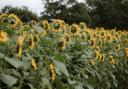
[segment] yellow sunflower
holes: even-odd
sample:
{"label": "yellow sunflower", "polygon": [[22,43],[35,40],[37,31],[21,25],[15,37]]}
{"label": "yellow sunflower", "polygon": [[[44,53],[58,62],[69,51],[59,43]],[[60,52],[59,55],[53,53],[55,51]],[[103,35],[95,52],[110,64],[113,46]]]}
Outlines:
{"label": "yellow sunflower", "polygon": [[15,27],[22,24],[20,19],[19,19],[17,15],[13,14],[9,14],[8,17],[10,21],[10,26],[13,28],[17,28]]}
{"label": "yellow sunflower", "polygon": [[71,34],[76,35],[78,35],[80,30],[79,26],[77,24],[73,24],[70,28],[70,30]]}
{"label": "yellow sunflower", "polygon": [[116,50],[114,51],[118,52],[120,49],[120,45],[118,45],[120,44],[116,45],[114,49]]}
{"label": "yellow sunflower", "polygon": [[125,48],[124,52],[125,50],[125,57],[128,57],[128,48]]}
{"label": "yellow sunflower", "polygon": [[65,24],[63,20],[58,19],[54,19],[53,22],[53,27],[54,25],[53,32],[61,32],[64,27],[64,23]]}
{"label": "yellow sunflower", "polygon": [[31,63],[31,64],[34,70],[37,70],[37,65],[34,58],[33,60],[32,58]]}
{"label": "yellow sunflower", "polygon": [[46,20],[44,20],[40,22],[40,25],[47,31],[51,28],[49,22]]}
{"label": "yellow sunflower", "polygon": [[8,14],[4,13],[3,12],[0,16],[0,23],[9,23]]}
{"label": "yellow sunflower", "polygon": [[64,38],[66,42],[69,42],[70,40],[70,35],[68,34],[64,34],[63,38]]}
{"label": "yellow sunflower", "polygon": [[49,67],[50,65],[50,77],[53,82],[55,79],[55,71],[54,67],[55,69],[54,64],[50,64]]}
{"label": "yellow sunflower", "polygon": [[112,64],[112,65],[117,63],[117,62],[114,58],[113,60],[113,56],[110,55],[109,58],[109,63]]}
{"label": "yellow sunflower", "polygon": [[8,38],[8,36],[6,32],[2,31],[0,31],[0,42],[7,42]]}
{"label": "yellow sunflower", "polygon": [[65,49],[66,43],[65,39],[61,39],[58,44],[58,46],[61,51]]}
{"label": "yellow sunflower", "polygon": [[18,51],[18,57],[21,58],[22,56],[23,47],[24,37],[23,36],[19,36],[18,39],[18,49],[17,47]]}
{"label": "yellow sunflower", "polygon": [[29,47],[32,51],[33,50],[35,46],[34,37],[31,33],[30,35],[30,40]]}

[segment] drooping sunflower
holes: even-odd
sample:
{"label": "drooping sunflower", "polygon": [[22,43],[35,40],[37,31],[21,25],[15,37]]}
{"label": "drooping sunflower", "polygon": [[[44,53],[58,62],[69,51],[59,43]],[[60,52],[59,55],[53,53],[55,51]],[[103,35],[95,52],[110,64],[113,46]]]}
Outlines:
{"label": "drooping sunflower", "polygon": [[117,63],[117,61],[113,58],[114,57],[110,55],[109,58],[109,63],[113,65]]}
{"label": "drooping sunflower", "polygon": [[42,27],[47,31],[51,28],[50,23],[46,20],[44,20],[40,22],[40,26]]}
{"label": "drooping sunflower", "polygon": [[70,41],[70,35],[66,33],[65,33],[63,37],[67,43],[68,42]]}
{"label": "drooping sunflower", "polygon": [[96,64],[96,60],[92,59],[91,58],[90,62],[93,66],[94,65]]}
{"label": "drooping sunflower", "polygon": [[38,23],[34,20],[32,20],[27,23],[31,26],[32,26],[37,24]]}
{"label": "drooping sunflower", "polygon": [[117,52],[120,50],[120,45],[119,44],[115,46],[114,50]]}
{"label": "drooping sunflower", "polygon": [[98,59],[100,63],[103,63],[104,61],[104,56],[105,58],[104,54],[99,54],[98,57],[99,55]]}
{"label": "drooping sunflower", "polygon": [[93,48],[93,49],[97,51],[100,51],[100,47],[96,45],[95,45],[91,47]]}
{"label": "drooping sunflower", "polygon": [[118,34],[116,31],[115,37],[118,41],[120,38],[119,32]]}
{"label": "drooping sunflower", "polygon": [[29,47],[32,51],[33,50],[35,46],[34,37],[31,33],[30,36],[30,42],[29,40],[30,44],[29,42]]}
{"label": "drooping sunflower", "polygon": [[100,35],[102,39],[105,39],[106,32],[103,30],[101,32],[100,30]]}
{"label": "drooping sunflower", "polygon": [[55,69],[54,64],[50,64],[49,67],[50,65],[50,77],[53,82],[55,79]]}
{"label": "drooping sunflower", "polygon": [[124,52],[125,50],[125,57],[128,57],[128,48],[125,48]]}
{"label": "drooping sunflower", "polygon": [[96,39],[95,38],[91,38],[90,43],[90,44],[92,47],[96,45]]}
{"label": "drooping sunflower", "polygon": [[124,44],[127,45],[128,45],[128,39],[125,39]]}
{"label": "drooping sunflower", "polygon": [[95,59],[99,59],[100,51],[95,51]]}
{"label": "drooping sunflower", "polygon": [[65,38],[64,40],[63,38],[59,41],[58,46],[61,51],[65,49],[66,45],[66,43]]}
{"label": "drooping sunflower", "polygon": [[19,36],[18,39],[18,43],[17,41],[18,45],[17,49],[18,55],[18,56],[21,60],[23,50],[23,46],[24,38],[23,36]]}
{"label": "drooping sunflower", "polygon": [[8,36],[6,32],[2,31],[0,31],[0,42],[7,42],[8,38]]}
{"label": "drooping sunflower", "polygon": [[48,33],[44,30],[40,32],[37,34],[41,37],[43,37]]}
{"label": "drooping sunflower", "polygon": [[37,66],[36,62],[34,58],[32,58],[31,63],[33,69],[36,70],[37,70],[38,67]]}

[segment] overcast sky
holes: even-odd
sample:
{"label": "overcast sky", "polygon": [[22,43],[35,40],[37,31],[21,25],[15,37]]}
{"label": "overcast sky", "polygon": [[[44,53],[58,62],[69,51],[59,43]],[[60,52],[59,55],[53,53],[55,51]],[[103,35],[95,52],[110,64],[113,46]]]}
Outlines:
{"label": "overcast sky", "polygon": [[[0,0],[0,11],[1,9],[1,8],[7,5],[16,6],[18,7],[27,6],[29,10],[30,10],[38,14],[39,15],[42,10],[43,12],[43,5],[42,7],[43,3],[42,0]],[[77,0],[80,2],[85,1],[83,0]]]}

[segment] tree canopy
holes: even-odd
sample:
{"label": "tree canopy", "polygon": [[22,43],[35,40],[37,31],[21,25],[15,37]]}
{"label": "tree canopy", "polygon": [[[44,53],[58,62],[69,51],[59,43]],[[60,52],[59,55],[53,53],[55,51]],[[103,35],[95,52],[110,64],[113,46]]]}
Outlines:
{"label": "tree canopy", "polygon": [[8,14],[13,13],[15,14],[22,20],[20,21],[27,22],[31,20],[37,20],[37,15],[29,10],[28,9],[28,8],[24,6],[23,8],[19,8],[10,6],[4,6],[6,7],[2,8],[2,13],[10,13]]}
{"label": "tree canopy", "polygon": [[87,4],[91,7],[91,11],[90,13],[92,21],[92,26],[96,27],[96,26],[100,27],[111,28],[123,29],[127,29],[128,27],[128,22],[127,24],[128,16],[128,1],[126,0],[87,0]]}
{"label": "tree canopy", "polygon": [[87,11],[86,5],[83,3],[79,3],[75,0],[62,0],[56,1],[50,0],[46,0],[45,7],[45,8],[44,12],[40,13],[42,14],[42,19],[48,19],[46,20],[53,19],[62,19],[66,22],[70,24],[73,23],[85,22],[89,23],[90,21],[90,17]]}
{"label": "tree canopy", "polygon": [[68,23],[74,23],[85,22],[91,26],[92,27],[103,27],[111,29],[112,28],[123,29],[127,29],[128,27],[128,22],[127,24],[128,16],[128,1],[126,0],[85,0],[86,3],[80,3],[76,1],[78,0],[60,0],[56,1],[52,0],[45,0],[45,9],[42,13],[42,19],[54,19],[59,18],[57,19],[62,19]]}

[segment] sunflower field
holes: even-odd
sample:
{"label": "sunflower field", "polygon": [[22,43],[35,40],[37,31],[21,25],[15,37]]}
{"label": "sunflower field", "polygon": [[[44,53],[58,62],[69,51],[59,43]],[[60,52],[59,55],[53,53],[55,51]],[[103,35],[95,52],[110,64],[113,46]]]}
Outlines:
{"label": "sunflower field", "polygon": [[32,20],[27,23],[22,23],[20,19],[16,15],[12,14],[4,14],[4,13],[0,15],[0,89],[128,89],[128,31],[121,31],[114,29],[95,28],[95,29],[88,28],[85,23],[81,22],[80,24],[74,24],[70,25],[65,23],[64,21],[59,19],[55,19],[50,23],[46,20],[36,22],[36,21]]}

